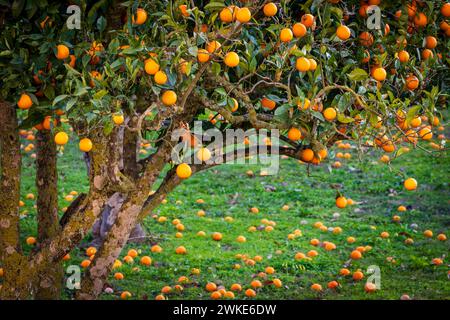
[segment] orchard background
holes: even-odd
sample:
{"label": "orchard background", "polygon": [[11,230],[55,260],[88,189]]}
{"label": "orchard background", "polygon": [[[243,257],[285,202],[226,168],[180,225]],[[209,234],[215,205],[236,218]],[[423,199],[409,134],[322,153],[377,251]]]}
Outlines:
{"label": "orchard background", "polygon": [[[450,293],[448,258],[449,171],[445,132],[448,115],[450,4],[443,1],[139,1],[14,1],[0,1],[0,113],[1,125],[0,242],[0,299],[294,299],[315,298],[338,299],[449,299]],[[216,150],[193,131],[194,121],[201,121],[203,129],[244,129],[248,137],[234,144],[248,159],[258,157],[258,148],[280,142],[279,151],[268,156],[281,158],[280,172],[269,176],[261,164],[215,166],[213,160],[239,157],[240,153]],[[66,288],[66,281],[75,279],[65,272],[70,265],[82,268],[79,291]],[[264,129],[281,131],[280,141],[269,135],[262,141],[252,141],[251,135]],[[172,150],[181,142],[187,149],[173,157]],[[372,271],[380,269],[380,282],[374,281]],[[171,138],[182,129],[180,139]],[[380,11],[380,19],[371,20]]]}

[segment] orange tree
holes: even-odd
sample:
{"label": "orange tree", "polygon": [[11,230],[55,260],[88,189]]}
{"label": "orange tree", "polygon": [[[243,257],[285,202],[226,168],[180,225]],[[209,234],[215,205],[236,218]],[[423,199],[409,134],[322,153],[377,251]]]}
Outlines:
{"label": "orange tree", "polygon": [[[386,153],[382,160],[388,162],[406,151],[408,146],[426,148],[431,153],[444,148],[433,139],[433,129],[438,127],[448,88],[448,47],[450,4],[442,1],[341,1],[337,0],[279,1],[126,1],[32,1],[0,1],[0,82],[1,151],[0,216],[0,264],[4,274],[0,297],[14,299],[59,297],[62,279],[61,261],[88,233],[111,197],[120,194],[123,199],[117,217],[84,274],[77,298],[85,299],[97,297],[109,272],[135,225],[155,208],[184,178],[216,164],[208,162],[210,151],[202,148],[200,164],[176,164],[171,159],[171,152],[177,142],[169,138],[176,129],[186,129],[181,139],[193,148],[194,155],[201,146],[189,130],[195,120],[201,120],[205,128],[280,129],[284,145],[277,152],[316,166],[326,161],[328,150],[338,140],[353,140],[361,149],[380,148]],[[32,128],[37,134],[36,167],[38,239],[35,248],[27,255],[21,250],[18,212],[21,165],[20,131]],[[89,191],[76,199],[62,216],[58,216],[56,150],[77,136],[80,140],[80,150],[87,155],[89,171]],[[68,28],[74,17],[66,13],[68,5],[77,5],[80,10],[80,28]],[[141,159],[137,151],[144,138],[151,141],[152,153]],[[338,193],[335,205],[345,208],[347,199]],[[417,181],[410,179],[405,182],[406,189],[416,189]],[[244,154],[249,155],[256,147],[246,144]],[[378,6],[381,17],[376,20],[374,6]],[[369,25],[367,20],[380,23],[378,28]]]}

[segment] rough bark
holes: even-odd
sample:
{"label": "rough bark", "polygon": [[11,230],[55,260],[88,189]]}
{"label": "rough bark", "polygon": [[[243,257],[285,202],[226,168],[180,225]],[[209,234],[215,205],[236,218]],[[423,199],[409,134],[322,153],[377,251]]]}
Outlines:
{"label": "rough bark", "polygon": [[117,217],[114,224],[109,231],[105,240],[97,253],[95,258],[83,277],[81,284],[81,289],[77,294],[77,299],[86,300],[95,299],[102,291],[104,283],[111,269],[114,262],[127,242],[131,232],[138,222],[139,215],[148,196],[151,187],[155,182],[167,161],[169,160],[172,145],[170,141],[166,141],[158,150],[151,160],[146,171],[140,179],[135,190],[127,196]]}
{"label": "rough bark", "polygon": [[140,214],[148,198],[149,191],[159,176],[166,163],[170,160],[171,151],[175,143],[170,139],[172,131],[191,121],[199,109],[199,101],[193,97],[186,105],[187,99],[196,83],[207,68],[206,63],[198,72],[193,81],[184,93],[181,106],[184,107],[181,112],[175,115],[172,120],[172,124],[165,134],[161,144],[155,153],[151,155],[146,163],[144,170],[135,184],[135,189],[130,192],[126,192],[127,196],[114,224],[111,228],[105,240],[96,255],[91,265],[86,271],[81,283],[81,289],[77,294],[77,299],[95,299],[102,292],[103,286],[115,260],[116,260],[129,238],[131,232],[138,222]]}
{"label": "rough bark", "polygon": [[[58,219],[58,197],[57,182],[58,178],[57,167],[57,157],[56,146],[50,130],[42,130],[37,132],[36,153],[36,176],[37,198],[38,241],[40,243],[55,236],[61,229]],[[35,299],[48,300],[58,299],[61,293],[63,278],[63,270],[61,261],[56,263],[51,264],[47,270],[38,274],[38,279]]]}
{"label": "rough bark", "polygon": [[[138,153],[140,141],[138,133],[130,130],[124,130],[123,137],[123,170],[124,174],[128,176],[132,179],[137,179],[139,172],[139,166],[137,165],[138,161]],[[132,127],[135,120],[131,119],[129,125]]]}
{"label": "rough bark", "polygon": [[0,138],[1,160],[0,197],[0,259],[4,273],[3,285],[0,291],[0,299],[24,299],[28,297],[30,292],[30,283],[23,278],[17,276],[20,271],[24,272],[28,269],[26,260],[21,253],[19,225],[20,176],[21,172],[21,163],[20,142],[18,133],[16,111],[13,105],[0,100]]}
{"label": "rough bark", "polygon": [[107,200],[114,192],[114,190],[121,188],[121,178],[119,174],[118,163],[116,140],[117,128],[108,137],[104,137],[102,129],[100,129],[92,134],[91,139],[93,143],[93,148],[89,155],[90,168],[89,173],[90,188],[89,192],[86,196],[82,195],[76,205],[69,207],[70,214],[64,215],[61,220],[62,230],[46,242],[38,255],[43,257],[49,255],[46,259],[54,261],[58,261],[69,251],[84,238],[86,234],[90,231],[96,220],[100,215],[105,205]]}
{"label": "rough bark", "polygon": [[122,181],[119,173],[115,143],[115,131],[108,137],[103,136],[101,128],[98,132],[94,132],[91,137],[93,144],[93,149],[90,153],[90,163],[91,163],[89,175],[90,189],[87,195],[83,195],[78,204],[72,207],[69,215],[65,216],[61,224],[63,228],[53,237],[46,240],[39,244],[39,249],[32,253],[30,257],[29,268],[30,272],[19,276],[29,282],[33,281],[34,275],[46,271],[53,264],[58,262],[82,240],[92,228],[93,224],[102,211],[109,197],[114,193],[116,189],[125,189],[126,182]]}
{"label": "rough bark", "polygon": [[83,202],[86,198],[86,193],[82,193],[73,201],[72,202],[64,213],[59,222],[60,226],[63,227],[68,223],[73,215],[79,208]]}

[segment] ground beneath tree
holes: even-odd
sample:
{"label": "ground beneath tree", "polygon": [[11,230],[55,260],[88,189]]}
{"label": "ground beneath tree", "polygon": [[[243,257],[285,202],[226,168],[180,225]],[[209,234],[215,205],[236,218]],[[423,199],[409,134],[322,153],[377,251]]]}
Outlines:
{"label": "ground beneath tree", "polygon": [[[450,299],[449,258],[450,241],[439,241],[436,236],[441,233],[450,236],[449,189],[450,174],[448,154],[439,158],[427,156],[422,150],[403,155],[393,163],[392,171],[387,165],[377,161],[379,153],[361,163],[356,160],[356,150],[344,150],[352,155],[352,160],[343,160],[341,169],[331,169],[330,164],[334,162],[334,151],[328,164],[310,168],[308,176],[305,165],[289,159],[282,159],[279,174],[274,176],[259,176],[260,165],[226,165],[194,176],[186,181],[143,223],[149,238],[142,244],[131,244],[121,253],[122,266],[115,269],[108,283],[113,293],[104,293],[100,299],[119,299],[122,291],[129,291],[134,299],[154,299],[165,286],[171,286],[172,292],[163,294],[167,299],[210,299],[210,293],[204,287],[209,281],[230,290],[232,284],[239,283],[243,290],[234,292],[236,298],[246,298],[244,291],[259,280],[263,287],[255,289],[257,299],[398,299],[405,293],[414,299]],[[62,200],[72,191],[85,192],[86,168],[74,142],[59,159],[59,195]],[[27,157],[23,175],[23,201],[21,226],[28,237],[36,234],[34,200],[25,198],[27,193],[34,193],[34,174],[31,159]],[[381,289],[369,294],[364,291],[369,266],[380,267]],[[337,186],[345,196],[354,200],[355,204],[343,209],[336,208],[334,200],[336,193]],[[84,248],[71,251],[71,259],[65,262],[65,266],[78,265],[87,258]],[[420,182],[417,192],[404,191],[402,173]],[[127,263],[122,260],[130,249],[135,249],[138,254],[133,263]],[[350,260],[350,253],[359,247],[363,251],[361,260]],[[364,274],[364,280],[354,281],[351,274],[359,270]],[[152,264],[146,267],[139,262],[143,256],[151,256]],[[340,285],[335,289],[327,289],[327,283],[336,280]],[[222,234],[222,241],[214,241],[211,236],[215,231]],[[335,250],[327,251],[323,243],[330,242],[336,246]],[[181,245],[188,251],[184,256],[174,252]],[[310,288],[315,282],[324,289],[318,293]],[[153,245],[159,245],[163,250],[159,253],[151,251]],[[347,276],[339,275],[342,268],[347,268],[351,273]],[[433,236],[427,239],[422,232],[432,230]],[[444,264],[436,265],[431,262],[436,258],[442,259]],[[124,277],[121,281],[114,278],[114,273],[121,273]],[[281,279],[281,287],[274,286],[273,279]],[[401,204],[408,209],[404,213],[396,210]],[[70,299],[73,292],[66,289],[65,298]],[[320,244],[315,246],[311,244],[311,239],[318,239]],[[406,238],[413,238],[414,244],[405,244]],[[381,238],[381,232],[388,232],[389,238]],[[393,222],[394,215],[400,216],[400,222]],[[348,243],[348,237],[355,237],[355,243]],[[248,210],[253,207],[258,208],[258,214]],[[248,170],[255,172],[253,178],[247,175]],[[172,222],[177,218],[184,228]],[[236,241],[239,236],[245,237],[245,242]],[[300,257],[299,253],[305,254],[307,259],[295,259]],[[312,257],[314,249],[318,255],[308,259],[308,252]],[[319,229],[317,221],[326,227]],[[60,201],[69,205],[70,201]]]}

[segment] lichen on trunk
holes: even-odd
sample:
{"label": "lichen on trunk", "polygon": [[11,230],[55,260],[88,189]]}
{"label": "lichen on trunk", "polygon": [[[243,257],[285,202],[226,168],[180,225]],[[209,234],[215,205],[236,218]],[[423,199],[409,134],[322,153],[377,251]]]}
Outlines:
{"label": "lichen on trunk", "polygon": [[0,134],[1,169],[0,184],[0,259],[4,274],[3,284],[0,291],[0,299],[27,299],[30,295],[30,283],[21,276],[27,270],[26,258],[22,255],[20,243],[19,216],[20,185],[21,165],[20,140],[19,141],[17,118],[14,106],[4,101],[0,101]]}
{"label": "lichen on trunk", "polygon": [[[38,236],[38,244],[55,236],[61,229],[58,218],[57,161],[56,145],[50,131],[48,130],[39,130],[36,136],[36,170],[37,204]],[[61,261],[50,265],[46,271],[38,274],[38,278],[36,292],[36,299],[43,299],[47,300],[60,298],[61,289],[63,280],[63,270]]]}

